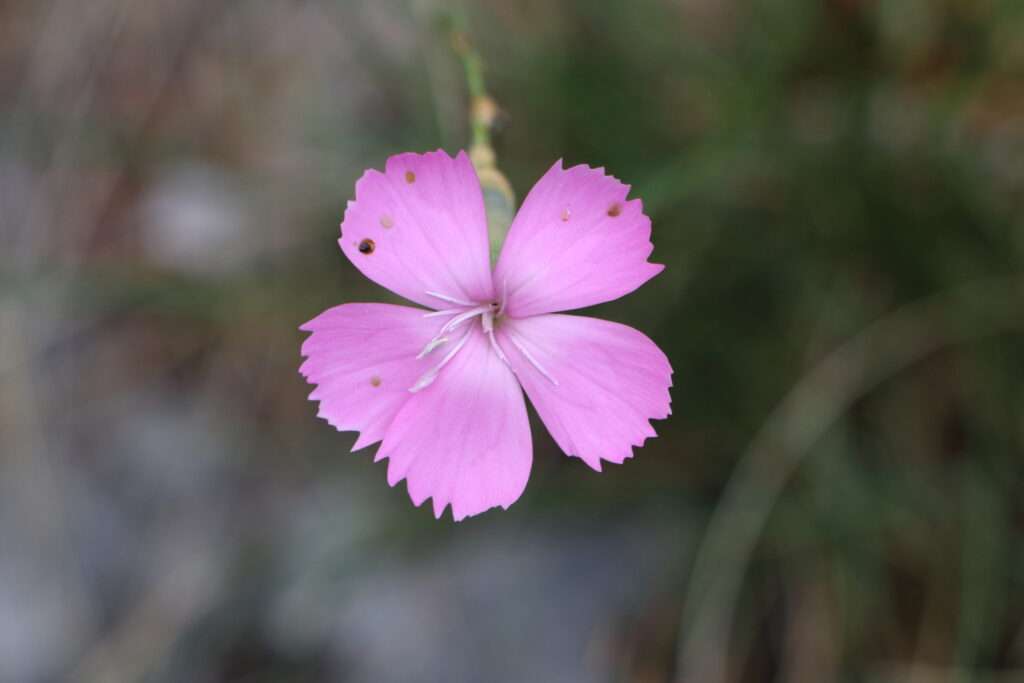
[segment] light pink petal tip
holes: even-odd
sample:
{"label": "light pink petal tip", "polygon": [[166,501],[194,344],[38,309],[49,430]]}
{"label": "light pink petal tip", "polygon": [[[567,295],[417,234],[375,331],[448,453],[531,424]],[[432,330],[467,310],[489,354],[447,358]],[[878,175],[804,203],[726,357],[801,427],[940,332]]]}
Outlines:
{"label": "light pink petal tip", "polygon": [[584,316],[552,314],[505,321],[498,332],[499,339],[519,380],[551,435],[566,454],[579,457],[594,469],[600,471],[602,460],[620,464],[633,455],[632,448],[657,435],[649,420],[666,418],[670,413],[671,366],[662,351],[644,334],[628,326]]}
{"label": "light pink petal tip", "polygon": [[663,269],[663,265],[647,262],[652,251],[650,219],[643,213],[641,200],[626,200],[630,187],[599,170],[581,164],[564,170],[559,160],[534,186],[524,201],[511,226],[496,267],[494,281],[507,288],[509,316],[520,317],[576,309],[616,299],[636,289]]}
{"label": "light pink petal tip", "polygon": [[300,373],[312,384],[318,385],[309,398],[320,402],[318,414],[339,430],[361,432],[353,451],[381,440],[397,413],[412,395],[408,390],[431,365],[428,359],[417,359],[418,353],[437,331],[441,323],[435,318],[425,318],[423,310],[387,304],[345,304],[329,309],[300,328],[312,333],[302,345],[301,354],[307,358],[300,367]]}
{"label": "light pink petal tip", "polygon": [[347,257],[364,275],[406,299],[434,308],[449,307],[450,303],[430,293],[464,301],[485,301],[493,298],[486,219],[481,188],[475,171],[465,151],[454,158],[439,150],[425,154],[407,153],[389,157],[384,173],[370,169],[357,181],[355,201],[349,203],[341,227],[340,247]]}
{"label": "light pink petal tip", "polygon": [[498,506],[506,508],[518,499],[526,486],[532,462],[532,446],[524,399],[519,385],[509,368],[492,350],[485,335],[474,325],[465,344],[432,384],[418,393],[402,407],[388,430],[376,459],[389,458],[388,481],[392,486],[406,478],[411,499],[417,506],[432,497],[435,516],[440,518],[449,503],[456,522]]}

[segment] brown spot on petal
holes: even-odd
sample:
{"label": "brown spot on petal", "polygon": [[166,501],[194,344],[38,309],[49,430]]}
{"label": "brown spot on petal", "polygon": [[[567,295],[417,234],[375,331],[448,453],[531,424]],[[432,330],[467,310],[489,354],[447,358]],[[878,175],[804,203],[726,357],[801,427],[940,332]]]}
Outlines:
{"label": "brown spot on petal", "polygon": [[413,171],[409,170],[405,172],[405,181],[409,184],[413,184],[416,179],[416,175]]}
{"label": "brown spot on petal", "polygon": [[375,243],[372,239],[366,238],[361,241],[358,246],[359,252],[365,255],[368,255],[373,253],[375,249]]}
{"label": "brown spot on petal", "polygon": [[394,222],[390,215],[386,215],[381,216],[380,220],[380,224],[383,228],[388,229],[393,228]]}
{"label": "brown spot on petal", "polygon": [[568,222],[571,216],[571,211],[569,208],[565,208],[561,214],[561,220],[564,222]]}
{"label": "brown spot on petal", "polygon": [[622,211],[622,207],[620,203],[616,202],[611,205],[608,209],[606,214],[610,217],[618,217]]}
{"label": "brown spot on petal", "polygon": [[372,376],[369,381],[370,381],[371,386],[375,387],[379,387],[380,386],[382,382],[380,377],[378,376]]}

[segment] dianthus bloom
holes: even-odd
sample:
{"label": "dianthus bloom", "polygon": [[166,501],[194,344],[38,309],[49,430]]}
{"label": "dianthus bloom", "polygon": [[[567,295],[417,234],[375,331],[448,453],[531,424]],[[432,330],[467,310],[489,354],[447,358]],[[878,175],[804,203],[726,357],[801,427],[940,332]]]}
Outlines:
{"label": "dianthus bloom", "polygon": [[639,200],[626,200],[630,188],[601,170],[579,165],[565,170],[559,160],[530,191],[512,223],[493,273],[490,266],[488,234],[481,185],[465,152],[453,159],[441,150],[422,155],[406,154],[389,157],[384,173],[369,169],[356,184],[356,201],[349,202],[341,226],[340,249],[366,277],[426,309],[386,304],[348,303],[327,310],[300,328],[313,334],[303,343],[301,373],[316,387],[309,398],[320,402],[318,415],[340,430],[359,431],[353,450],[382,441],[375,460],[389,459],[387,478],[391,487],[406,478],[410,497],[417,507],[430,497],[438,519],[450,502],[455,521],[499,505],[506,509],[522,495],[532,464],[532,446],[523,389],[561,450],[600,471],[602,459],[621,464],[645,439],[656,435],[649,421],[669,416],[672,367],[650,338],[630,327],[589,317],[557,313],[613,300],[631,292],[664,268],[649,262],[651,226]]}

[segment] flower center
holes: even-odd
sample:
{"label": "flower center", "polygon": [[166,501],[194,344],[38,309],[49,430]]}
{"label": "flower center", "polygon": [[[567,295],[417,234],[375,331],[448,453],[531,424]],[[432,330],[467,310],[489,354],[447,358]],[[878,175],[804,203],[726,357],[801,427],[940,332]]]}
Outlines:
{"label": "flower center", "polygon": [[[435,292],[426,292],[431,296],[456,305],[458,307],[425,313],[425,317],[436,317],[451,316],[438,332],[424,347],[416,357],[421,359],[449,343],[455,331],[475,318],[480,317],[481,328],[497,356],[511,369],[515,371],[497,340],[495,334],[495,327],[503,319],[506,299],[504,291],[501,300],[484,303],[469,302]],[[437,364],[426,372],[410,387],[409,391],[415,393],[429,386],[437,377],[441,369],[452,360],[469,339],[470,329],[468,325],[463,333]],[[559,384],[533,357],[523,345],[512,335],[508,335],[508,339],[537,370],[554,384]]]}

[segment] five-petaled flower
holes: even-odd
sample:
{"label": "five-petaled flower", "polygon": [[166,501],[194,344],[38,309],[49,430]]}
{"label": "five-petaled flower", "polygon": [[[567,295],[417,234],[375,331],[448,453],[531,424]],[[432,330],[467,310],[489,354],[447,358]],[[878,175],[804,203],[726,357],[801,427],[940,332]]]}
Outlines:
{"label": "five-petaled flower", "polygon": [[300,328],[313,334],[303,343],[301,373],[316,387],[309,397],[320,402],[318,415],[340,430],[360,431],[354,450],[382,441],[375,459],[389,459],[387,478],[392,487],[404,478],[415,506],[432,497],[435,516],[440,517],[449,503],[456,521],[496,506],[508,507],[522,495],[531,469],[532,447],[523,389],[561,450],[600,471],[602,459],[620,464],[654,432],[649,421],[670,415],[671,368],[664,354],[648,337],[629,326],[562,312],[616,299],[634,290],[664,268],[649,262],[651,225],[639,200],[627,200],[629,187],[600,170],[581,165],[565,169],[559,160],[535,185],[517,212],[492,273],[483,196],[477,176],[465,152],[453,159],[441,150],[425,154],[401,154],[388,159],[384,173],[369,169],[356,184],[356,199],[348,204],[341,227],[341,250],[364,275],[395,293],[430,310],[387,304],[343,304],[324,312]]}

